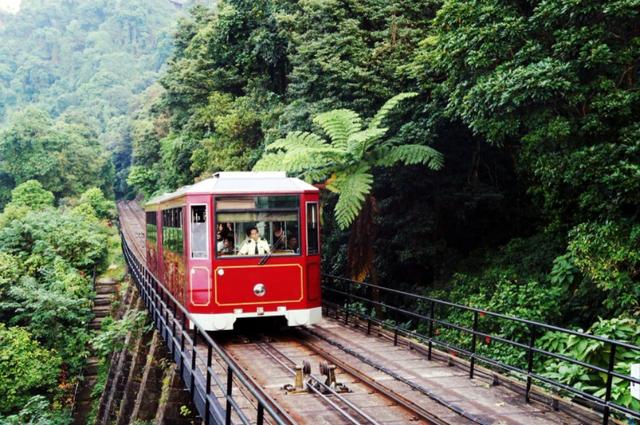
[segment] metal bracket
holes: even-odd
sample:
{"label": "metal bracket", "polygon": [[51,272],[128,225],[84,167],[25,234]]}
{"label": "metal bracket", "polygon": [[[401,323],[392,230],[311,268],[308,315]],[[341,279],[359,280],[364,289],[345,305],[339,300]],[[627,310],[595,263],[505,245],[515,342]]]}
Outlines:
{"label": "metal bracket", "polygon": [[294,383],[293,385],[289,384],[284,385],[283,388],[286,392],[290,394],[294,394],[307,393],[305,382],[309,381],[309,376],[311,373],[311,368],[310,364],[308,360],[304,360],[301,367],[300,365],[295,365],[295,372]]}
{"label": "metal bracket", "polygon": [[319,369],[320,373],[326,377],[325,385],[339,393],[350,392],[350,389],[346,385],[342,383],[338,383],[336,379],[335,372],[336,366],[325,361],[320,361],[319,365]]}

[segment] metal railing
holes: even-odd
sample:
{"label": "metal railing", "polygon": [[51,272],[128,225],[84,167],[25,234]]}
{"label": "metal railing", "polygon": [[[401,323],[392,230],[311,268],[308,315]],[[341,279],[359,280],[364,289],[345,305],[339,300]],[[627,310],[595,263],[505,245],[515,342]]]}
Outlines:
{"label": "metal railing", "polygon": [[[280,424],[288,423],[237,365],[212,339],[197,323],[182,305],[138,260],[121,234],[122,249],[129,269],[129,274],[139,290],[140,295],[149,312],[152,322],[166,343],[169,354],[177,365],[180,375],[191,394],[194,404],[205,424],[220,423],[230,424],[238,421],[244,424],[264,424],[265,413],[269,415],[271,423]],[[255,418],[248,418],[246,410],[241,408],[236,398],[239,392],[243,392],[242,398],[253,399],[256,414]],[[217,373],[214,369],[214,354],[217,364],[226,369],[224,374]],[[237,386],[235,394],[233,385]]]}
{"label": "metal railing", "polygon": [[[343,312],[343,320],[348,323],[350,314],[366,321],[369,332],[372,322],[393,331],[395,345],[399,334],[415,338],[427,344],[427,357],[431,359],[434,346],[442,348],[453,354],[469,358],[469,377],[474,378],[476,360],[492,367],[511,372],[526,380],[525,399],[529,403],[533,380],[569,393],[572,397],[580,397],[592,407],[601,411],[603,424],[609,424],[612,411],[640,420],[640,412],[621,405],[612,400],[612,391],[614,379],[640,384],[640,380],[616,371],[616,363],[621,363],[615,355],[624,349],[640,354],[640,347],[627,343],[534,321],[492,312],[368,283],[355,281],[336,276],[325,274],[323,278],[323,304]],[[608,349],[607,367],[600,366],[536,347],[536,342],[546,331],[550,331],[598,342]],[[539,373],[535,367],[543,359],[556,359],[606,376],[603,396],[598,396]],[[524,364],[518,365],[488,357],[487,350],[479,350],[479,341],[488,343],[495,342],[513,347],[519,351]],[[446,340],[446,333],[439,329],[449,330],[460,340],[468,342],[466,347]],[[454,323],[447,319],[454,310],[467,323]],[[391,320],[382,320],[370,312],[375,309],[384,311]],[[414,330],[398,325],[403,319],[412,321]],[[519,333],[519,338],[505,336],[510,333]],[[498,332],[490,331],[497,326]],[[419,324],[422,331],[415,330]]]}

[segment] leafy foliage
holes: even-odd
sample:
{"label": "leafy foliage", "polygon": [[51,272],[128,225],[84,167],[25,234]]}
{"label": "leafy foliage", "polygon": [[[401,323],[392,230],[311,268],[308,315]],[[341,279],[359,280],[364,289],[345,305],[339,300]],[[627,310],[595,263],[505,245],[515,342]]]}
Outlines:
{"label": "leafy foliage", "polygon": [[[335,206],[337,224],[343,229],[350,225],[359,214],[365,200],[371,191],[373,180],[371,169],[373,165],[391,165],[396,162],[408,164],[424,163],[434,170],[442,167],[442,156],[433,149],[420,145],[403,145],[397,146],[388,141],[380,141],[389,129],[378,127],[386,118],[394,106],[404,99],[416,96],[411,93],[402,93],[387,101],[373,119],[368,129],[363,130],[362,118],[354,111],[344,109],[332,110],[318,115],[312,120],[329,136],[330,144],[313,133],[301,132],[294,132],[268,146],[266,151],[275,151],[257,162],[253,170],[278,170],[282,169],[312,182],[322,182],[326,179],[327,189],[340,195]],[[406,155],[410,151],[414,156]],[[402,147],[404,151],[396,151]]]}
{"label": "leafy foliage", "polygon": [[46,112],[34,109],[30,109],[20,114],[17,114],[6,129],[0,133],[0,173],[4,173],[7,183],[0,185],[0,194],[18,184],[32,180],[36,180],[48,191],[52,192],[58,198],[77,195],[91,186],[97,184],[105,190],[110,190],[111,164],[108,158],[94,142],[87,127],[54,122]]}
{"label": "leafy foliage", "polygon": [[84,192],[81,196],[78,205],[87,205],[93,210],[96,217],[100,219],[111,219],[115,217],[115,204],[113,201],[106,199],[103,192],[99,188],[93,187]]}
{"label": "leafy foliage", "polygon": [[15,187],[11,192],[11,203],[16,206],[25,206],[36,210],[53,206],[54,196],[51,192],[45,190],[40,182],[36,180],[29,180]]}
{"label": "leafy foliage", "polygon": [[[610,346],[602,342],[572,335],[549,332],[538,340],[540,348],[607,369],[609,364]],[[606,374],[589,369],[564,361],[549,359],[543,365],[544,375],[562,383],[594,395],[600,398],[604,398],[606,389]],[[637,320],[626,317],[619,317],[607,320],[599,319],[587,332],[591,334],[628,342],[640,346],[640,324]],[[636,410],[640,410],[640,401],[631,397],[629,382],[617,377],[613,377],[611,399],[618,404]],[[614,371],[624,375],[630,375],[630,364],[640,362],[640,353],[619,346],[615,354]]]}
{"label": "leafy foliage", "polygon": [[46,391],[55,386],[60,371],[61,359],[58,355],[41,347],[37,342],[32,339],[30,333],[24,329],[16,327],[7,327],[0,322],[0,364],[0,390],[3,396],[0,402],[0,414],[9,413],[25,405],[32,395],[40,391]]}

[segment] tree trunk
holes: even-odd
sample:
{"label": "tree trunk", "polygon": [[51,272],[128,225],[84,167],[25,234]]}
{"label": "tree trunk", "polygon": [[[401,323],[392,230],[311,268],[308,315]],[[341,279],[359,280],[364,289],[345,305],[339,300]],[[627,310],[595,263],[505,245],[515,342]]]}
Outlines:
{"label": "tree trunk", "polygon": [[[374,196],[370,194],[366,199],[362,209],[353,225],[348,244],[348,265],[352,279],[361,282],[370,277],[372,284],[379,285],[377,270],[375,268],[375,250],[374,246],[377,235],[377,226],[376,219],[378,214],[378,210],[376,200]],[[380,302],[380,290],[373,288],[370,295],[374,302]],[[375,305],[376,318],[382,319],[383,310],[379,305]]]}

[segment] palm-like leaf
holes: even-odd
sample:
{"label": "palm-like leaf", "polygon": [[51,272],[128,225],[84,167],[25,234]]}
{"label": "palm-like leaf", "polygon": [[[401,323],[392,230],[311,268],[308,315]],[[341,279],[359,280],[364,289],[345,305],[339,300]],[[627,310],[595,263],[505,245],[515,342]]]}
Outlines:
{"label": "palm-like leaf", "polygon": [[319,125],[322,129],[330,138],[333,146],[342,149],[347,149],[347,142],[350,135],[361,130],[362,126],[362,120],[356,112],[346,109],[338,109],[322,113],[316,116],[313,120],[315,124]]}
{"label": "palm-like leaf", "polygon": [[338,175],[332,185],[332,189],[339,193],[339,198],[335,207],[335,214],[336,220],[340,228],[345,229],[351,224],[358,215],[361,210],[366,197],[370,192],[373,181],[373,177],[368,166],[363,166],[355,170],[348,170]]}
{"label": "palm-like leaf", "polygon": [[360,158],[361,158],[368,149],[371,146],[383,136],[387,130],[386,128],[370,128],[351,134],[348,139],[347,146],[348,152]]}
{"label": "palm-like leaf", "polygon": [[391,166],[398,162],[408,165],[423,164],[434,170],[442,168],[444,161],[442,154],[431,147],[423,145],[412,144],[410,145],[404,145],[396,146],[382,150],[382,148],[379,153],[380,157],[375,165],[384,166]]}
{"label": "palm-like leaf", "polygon": [[379,110],[376,114],[372,119],[369,125],[369,128],[380,128],[383,122],[386,118],[392,109],[393,109],[403,100],[417,96],[417,93],[411,92],[405,92],[397,95],[388,100]]}
{"label": "palm-like leaf", "polygon": [[262,156],[253,167],[253,171],[278,171],[282,170],[282,164],[284,156],[284,153],[281,152],[277,153],[267,153]]}
{"label": "palm-like leaf", "polygon": [[281,168],[288,172],[297,173],[312,169],[317,169],[325,166],[334,159],[343,153],[327,145],[325,148],[310,148],[302,147],[298,149],[293,149],[286,152],[282,158]]}
{"label": "palm-like leaf", "polygon": [[327,143],[319,136],[313,133],[296,131],[289,133],[283,138],[277,140],[266,147],[266,151],[297,149],[301,147],[309,147],[313,148],[328,147]]}

